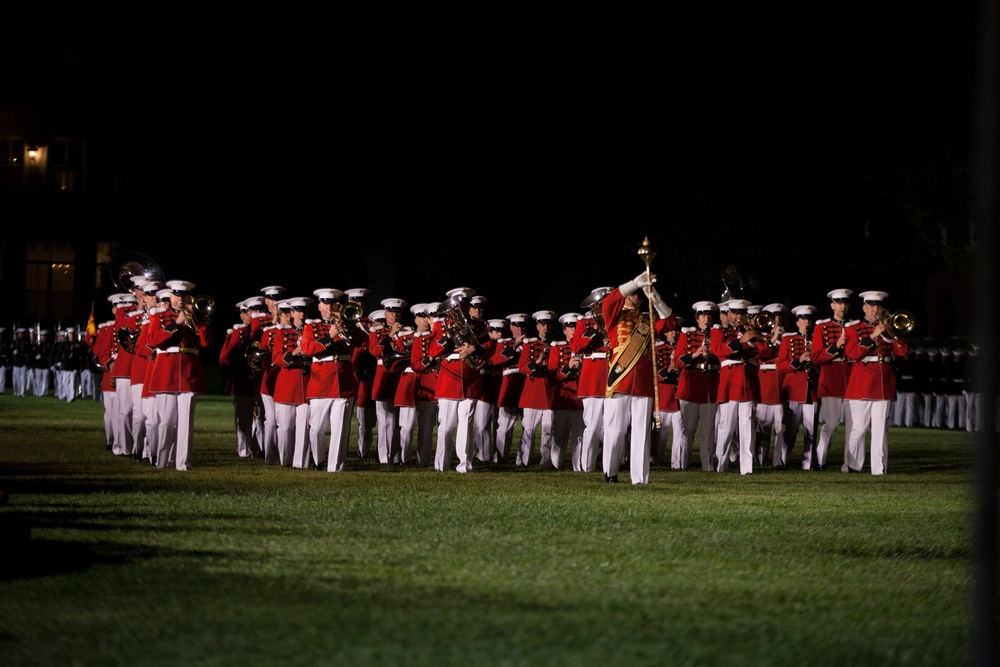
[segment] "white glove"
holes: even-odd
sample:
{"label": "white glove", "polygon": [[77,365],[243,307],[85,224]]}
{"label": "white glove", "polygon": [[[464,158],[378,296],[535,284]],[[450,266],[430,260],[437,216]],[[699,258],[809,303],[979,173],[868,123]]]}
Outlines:
{"label": "white glove", "polygon": [[672,313],[672,308],[665,303],[655,288],[651,288],[650,301],[654,307],[660,318],[667,319]]}
{"label": "white glove", "polygon": [[650,274],[648,277],[646,273],[641,273],[634,279],[619,286],[619,290],[625,298],[636,291],[640,288],[645,288],[652,285],[656,280],[655,274]]}

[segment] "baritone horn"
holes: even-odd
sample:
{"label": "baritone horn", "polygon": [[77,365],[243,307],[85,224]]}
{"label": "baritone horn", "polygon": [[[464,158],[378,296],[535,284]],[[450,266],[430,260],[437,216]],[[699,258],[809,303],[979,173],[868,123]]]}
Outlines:
{"label": "baritone horn", "polygon": [[885,325],[887,333],[894,339],[903,336],[909,335],[915,328],[915,318],[912,313],[905,311],[899,311],[895,313],[888,313],[888,311],[884,311],[880,319]]}

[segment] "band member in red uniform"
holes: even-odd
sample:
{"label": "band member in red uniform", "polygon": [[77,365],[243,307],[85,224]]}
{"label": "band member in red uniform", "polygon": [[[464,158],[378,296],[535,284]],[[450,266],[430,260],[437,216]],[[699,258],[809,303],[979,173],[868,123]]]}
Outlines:
{"label": "band member in red uniform", "polygon": [[816,420],[815,402],[818,375],[812,362],[811,347],[817,308],[810,305],[801,305],[793,308],[791,312],[795,318],[794,330],[782,336],[776,362],[781,378],[781,387],[785,404],[785,424],[784,437],[775,443],[774,466],[787,466],[800,429],[804,430],[802,468],[809,471],[812,467]]}
{"label": "band member in red uniform", "polygon": [[[685,444],[689,450],[697,431],[699,435],[701,470],[714,472],[715,466],[717,400],[720,365],[719,359],[711,353],[711,333],[718,306],[712,301],[700,301],[693,304],[696,326],[681,328],[675,348],[674,361],[680,372],[676,391]],[[687,454],[676,459],[672,453],[671,464],[672,469],[688,469]]]}
{"label": "band member in red uniform", "polygon": [[891,406],[896,397],[893,361],[906,355],[909,349],[907,341],[893,332],[884,321],[884,301],[889,297],[885,291],[866,291],[859,295],[863,300],[864,319],[847,327],[845,354],[854,364],[845,394],[845,400],[852,415],[852,427],[849,433],[847,456],[849,470],[860,473],[865,463],[865,443],[869,429],[871,433],[871,475],[884,475],[887,469],[888,451],[888,425],[891,414]]}
{"label": "band member in red uniform", "polygon": [[[495,448],[495,442],[498,438],[498,406],[506,358],[500,359],[500,366],[494,359],[499,342],[503,339],[507,328],[507,320],[494,318],[486,321],[488,328],[487,332],[493,346],[494,354],[485,360],[481,369],[483,377],[483,398],[478,402],[475,416],[474,439],[475,458],[479,461],[487,462],[496,461],[498,457]],[[476,308],[470,308],[470,313],[476,312]]]}
{"label": "band member in red uniform", "polygon": [[[114,320],[109,320],[98,325],[98,331],[92,347],[92,354],[100,371],[100,383],[104,412],[103,416],[106,438],[106,450],[116,455],[120,454],[121,450],[115,439],[118,421],[117,394],[114,387],[114,379],[105,364],[104,359],[110,359],[112,347],[111,340],[114,333]],[[113,304],[112,310],[118,307]]]}
{"label": "band member in red uniform", "polygon": [[132,293],[122,293],[108,297],[115,304],[114,315],[115,322],[110,341],[110,360],[106,359],[104,364],[109,370],[113,379],[114,390],[117,396],[115,421],[117,456],[131,456],[134,445],[134,437],[132,431],[132,398],[130,386],[131,378],[131,366],[134,359],[134,354],[125,349],[121,342],[123,334],[118,333],[123,329],[127,329],[132,316],[132,312],[138,305],[138,301]]}
{"label": "band member in red uniform", "polygon": [[[340,472],[344,470],[349,441],[349,433],[358,392],[358,382],[353,361],[356,350],[367,346],[369,336],[355,323],[344,320],[341,316],[341,303],[345,293],[335,289],[315,290],[321,319],[312,321],[304,327],[301,345],[302,353],[312,358],[307,394],[309,401],[309,439],[313,458],[317,465],[326,464],[327,472]],[[328,429],[330,433],[328,451],[323,442]]]}
{"label": "band member in red uniform", "polygon": [[143,329],[137,342],[137,355],[147,355],[147,360],[142,391],[142,408],[146,418],[146,439],[149,450],[149,461],[153,466],[157,465],[157,458],[159,451],[160,415],[156,405],[156,393],[151,391],[152,379],[157,359],[161,356],[148,343],[148,338],[153,318],[170,309],[172,290],[165,287],[156,292],[156,305],[148,312],[150,321]]}
{"label": "band member in red uniform", "polygon": [[[355,407],[358,425],[357,451],[359,460],[366,458],[372,447],[377,420],[375,404],[370,395],[376,370],[376,360],[368,352],[367,338],[363,345],[354,349],[352,361],[358,385]],[[370,331],[372,323],[370,317],[365,308],[369,290],[365,288],[353,288],[345,291],[348,306],[358,308],[361,313],[360,323],[362,330]]]}
{"label": "band member in red uniform", "polygon": [[576,472],[582,471],[581,456],[582,435],[584,427],[582,405],[578,397],[577,384],[582,363],[582,359],[571,350],[570,341],[575,334],[576,324],[582,316],[571,311],[560,316],[559,321],[563,329],[564,339],[554,339],[548,359],[549,372],[556,386],[553,402],[553,420],[552,433],[553,445],[548,457],[542,452],[541,469],[561,469],[566,455],[570,458],[571,469]]}
{"label": "band member in red uniform", "polygon": [[570,347],[582,360],[577,385],[577,393],[582,405],[584,428],[581,440],[580,465],[582,472],[596,472],[598,468],[598,458],[601,452],[603,434],[604,402],[606,398],[608,367],[607,335],[604,327],[601,306],[603,298],[611,291],[611,287],[600,287],[591,291],[581,304],[581,308],[587,309],[577,323],[574,335],[570,340]]}
{"label": "band member in red uniform", "polygon": [[453,455],[457,454],[458,460],[456,470],[460,473],[470,472],[473,467],[474,418],[476,402],[482,397],[482,363],[492,352],[492,342],[482,321],[469,319],[469,300],[475,293],[469,288],[456,288],[448,292],[448,298],[442,306],[443,321],[435,324],[435,338],[429,349],[429,358],[440,360],[440,369],[435,393],[439,414],[435,469],[442,473],[449,468]]}
{"label": "band member in red uniform", "polygon": [[666,461],[667,444],[670,440],[670,462],[683,461],[686,468],[689,455],[689,446],[684,440],[682,424],[676,392],[679,376],[679,370],[674,362],[674,358],[679,331],[673,329],[655,338],[654,347],[657,358],[656,366],[658,379],[657,391],[655,397],[658,401],[656,408],[657,415],[660,421],[660,429],[654,431],[651,446],[651,465],[660,466]]}
{"label": "band member in red uniform", "polygon": [[724,328],[713,328],[711,334],[711,352],[720,359],[718,423],[716,437],[717,472],[724,472],[728,469],[732,434],[738,432],[740,470],[742,475],[752,474],[755,430],[754,421],[756,404],[760,399],[760,388],[757,373],[757,366],[760,361],[770,359],[775,353],[768,339],[747,321],[748,300],[732,299],[728,303],[730,327]]}
{"label": "band member in red uniform", "polygon": [[372,386],[371,400],[375,403],[377,430],[376,442],[379,462],[384,465],[401,463],[400,438],[397,411],[395,405],[395,396],[403,369],[397,364],[393,369],[385,364],[384,353],[391,353],[394,349],[394,343],[401,333],[407,332],[412,333],[412,328],[405,327],[400,319],[402,311],[409,306],[404,300],[396,298],[388,298],[381,301],[385,320],[385,327],[369,329],[368,352],[376,361],[376,368]]}
{"label": "band member in red uniform", "polygon": [[149,329],[150,315],[158,306],[157,293],[166,286],[158,281],[147,281],[140,284],[142,295],[142,308],[139,314],[134,317],[132,326],[138,330],[133,350],[134,356],[132,365],[130,383],[133,402],[133,416],[132,427],[135,459],[151,462],[155,457],[157,450],[155,443],[157,434],[150,427],[151,422],[155,423],[155,396],[146,390],[145,383],[151,360],[155,358],[155,352],[149,348],[146,342]]}
{"label": "band member in red uniform", "polygon": [[516,465],[529,466],[537,435],[540,429],[540,450],[542,454],[541,464],[545,467],[551,467],[551,462],[547,461],[553,448],[552,435],[552,406],[556,389],[554,380],[547,367],[552,344],[552,329],[557,317],[556,312],[549,310],[540,310],[532,314],[538,335],[524,339],[518,364],[519,370],[525,379],[519,402],[522,413],[522,435],[515,461]]}
{"label": "band member in red uniform", "polygon": [[756,419],[755,438],[755,464],[760,468],[768,463],[772,438],[774,442],[774,452],[771,457],[773,466],[778,469],[786,468],[785,462],[779,462],[778,451],[784,438],[784,400],[781,388],[781,374],[777,366],[777,354],[782,337],[785,333],[784,320],[786,309],[784,305],[779,303],[773,303],[765,306],[759,311],[771,317],[771,325],[763,332],[773,351],[769,358],[761,361],[758,367],[758,376],[761,396],[755,410]]}
{"label": "band member in red uniform", "polygon": [[411,308],[415,318],[416,326],[411,349],[410,368],[415,376],[414,394],[413,399],[416,411],[417,442],[416,449],[416,459],[418,467],[430,467],[434,462],[434,431],[438,417],[437,404],[435,394],[440,364],[437,360],[432,360],[429,355],[430,347],[436,337],[433,328],[435,316],[440,303],[435,303],[419,304]]}
{"label": "band member in red uniform", "polygon": [[302,350],[301,346],[307,310],[312,300],[307,297],[294,297],[277,303],[279,312],[287,308],[290,312],[288,324],[279,324],[275,330],[274,338],[270,346],[273,366],[278,370],[273,392],[275,405],[279,461],[283,465],[301,469],[319,468],[319,462],[313,456],[309,436],[309,424],[310,408],[307,392],[312,361]]}
{"label": "band member in red uniform", "polygon": [[819,373],[817,390],[819,417],[822,423],[817,440],[813,469],[821,471],[825,469],[829,447],[842,420],[845,425],[845,456],[841,471],[848,472],[847,451],[847,439],[852,429],[851,414],[844,406],[844,396],[853,365],[843,352],[846,342],[845,329],[848,323],[846,319],[849,310],[850,298],[854,293],[847,289],[835,289],[826,294],[831,300],[832,318],[817,320],[812,341],[812,361]]}
{"label": "band member in red uniform", "polygon": [[[284,300],[276,301],[273,307],[248,304],[251,317],[251,344],[259,349],[254,354],[258,357],[261,370],[259,386],[261,413],[258,417],[258,424],[261,431],[261,446],[267,463],[291,466],[291,460],[282,461],[277,442],[277,421],[275,401],[273,395],[279,369],[273,362],[273,345],[278,329],[282,325],[290,325],[291,319],[290,308]],[[278,304],[286,306],[281,308]]]}
{"label": "band member in red uniform", "polygon": [[151,317],[147,342],[148,348],[156,350],[157,354],[150,380],[150,391],[156,394],[156,405],[159,421],[157,467],[164,468],[172,464],[179,470],[189,470],[191,466],[196,395],[205,391],[205,380],[200,359],[200,351],[212,344],[211,332],[206,318],[196,318],[193,310],[192,297],[193,283],[173,279],[165,284],[170,291],[170,308]]}
{"label": "band member in red uniform", "polygon": [[[648,484],[652,425],[654,417],[654,375],[652,346],[656,335],[678,328],[676,319],[653,285],[656,275],[646,272],[612,290],[602,299],[602,313],[612,354],[609,364],[604,411],[604,439],[603,460],[606,482],[616,483],[627,436],[630,438],[629,463],[632,484]],[[655,321],[649,322],[649,313],[642,308],[644,292],[655,309]]]}
{"label": "band member in red uniform", "polygon": [[219,368],[225,382],[225,392],[233,396],[234,426],[236,438],[236,450],[239,458],[262,458],[263,454],[254,429],[254,421],[260,395],[260,374],[248,361],[248,350],[252,341],[250,329],[252,318],[245,299],[236,304],[241,322],[233,325],[223,344],[219,357]]}
{"label": "band member in red uniform", "polygon": [[525,338],[527,321],[529,316],[525,313],[513,313],[506,317],[510,335],[496,338],[494,352],[490,359],[491,365],[502,373],[497,403],[498,409],[496,439],[493,461],[501,463],[505,461],[513,441],[514,429],[522,414],[519,404],[525,378],[518,367],[522,344]]}
{"label": "band member in red uniform", "polygon": [[417,430],[417,407],[416,400],[417,374],[412,367],[412,350],[417,332],[430,329],[426,315],[426,303],[418,303],[409,307],[414,320],[414,327],[405,326],[393,342],[392,351],[388,356],[390,360],[389,367],[401,373],[394,398],[394,405],[397,411],[400,442],[400,466],[414,460],[413,444],[414,434]]}

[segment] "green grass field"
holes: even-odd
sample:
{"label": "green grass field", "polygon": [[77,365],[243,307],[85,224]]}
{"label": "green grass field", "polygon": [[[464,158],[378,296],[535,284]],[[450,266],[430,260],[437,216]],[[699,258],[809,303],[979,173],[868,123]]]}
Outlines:
{"label": "green grass field", "polygon": [[11,496],[0,509],[0,663],[4,667],[70,665],[801,665],[970,665],[973,488],[968,468],[971,438],[957,431],[891,429],[888,476],[840,474],[843,446],[841,429],[826,472],[760,470],[751,476],[653,468],[649,485],[605,484],[601,475],[482,464],[468,475],[407,467],[384,467],[352,457],[343,474],[288,469],[236,458],[230,398],[206,394],[198,399],[193,471],[158,470],[104,451],[101,404],[9,395],[0,397],[0,484]]}

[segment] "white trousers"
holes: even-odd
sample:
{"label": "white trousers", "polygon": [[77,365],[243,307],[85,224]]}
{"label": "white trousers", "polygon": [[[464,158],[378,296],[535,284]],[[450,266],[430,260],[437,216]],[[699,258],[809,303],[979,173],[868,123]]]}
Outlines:
{"label": "white trousers", "polygon": [[604,436],[603,459],[604,473],[609,476],[617,476],[625,448],[626,437],[629,436],[629,465],[632,484],[647,484],[649,479],[649,473],[653,404],[653,398],[617,393],[605,399],[604,410]]}
{"label": "white trousers", "polygon": [[393,401],[376,401],[375,406],[377,429],[377,450],[380,464],[400,463],[400,435],[398,425],[398,413]]}
{"label": "white trousers", "polygon": [[309,425],[310,408],[308,403],[294,404],[276,402],[274,405],[276,422],[276,446],[280,465],[287,467],[303,469],[311,468],[315,461],[311,456]]}
{"label": "white trousers", "polygon": [[581,452],[580,459],[582,472],[596,472],[598,468],[598,461],[602,448],[604,421],[604,397],[585,397],[581,399],[583,406],[583,416],[584,428],[581,440]]}
{"label": "white trousers", "polygon": [[[816,406],[812,403],[802,403],[790,401],[785,410],[785,427],[784,436],[780,444],[781,454],[780,465],[787,466],[800,430],[803,430],[803,443],[802,470],[808,470],[812,468],[813,449],[815,433]],[[779,466],[779,448],[776,442],[774,465]]]}
{"label": "white trousers", "polygon": [[515,461],[516,465],[529,466],[536,439],[536,432],[540,429],[540,449],[547,454],[551,451],[553,445],[552,440],[552,429],[553,411],[530,408],[523,408],[522,413],[522,435]]}
{"label": "white trousers", "polygon": [[434,466],[437,471],[443,472],[447,470],[454,455],[458,456],[457,472],[464,473],[472,470],[472,461],[471,452],[474,440],[474,416],[477,399],[438,399],[438,422],[437,445],[435,453]]}
{"label": "white trousers", "polygon": [[821,397],[819,405],[821,426],[816,446],[815,461],[818,466],[826,467],[829,448],[842,420],[845,426],[845,438],[844,461],[841,468],[845,473],[848,469],[847,456],[848,441],[852,426],[852,418],[851,411],[845,408],[844,398],[839,397]]}
{"label": "white trousers", "polygon": [[498,411],[495,450],[493,458],[494,462],[502,462],[507,458],[509,450],[512,444],[514,429],[519,419],[521,419],[522,413],[519,408],[499,407]]}
{"label": "white trousers", "polygon": [[[314,398],[309,400],[309,439],[313,457],[317,465],[327,462],[327,472],[340,472],[344,470],[348,449],[351,423],[355,405],[355,398]],[[330,434],[327,448],[324,441],[327,429]]]}
{"label": "white trousers", "polygon": [[172,465],[178,470],[190,470],[193,439],[194,411],[196,401],[194,392],[169,393],[165,392],[156,394],[156,406],[159,422],[157,468],[165,468]]}
{"label": "white trousers", "polygon": [[717,472],[726,472],[730,460],[732,437],[735,432],[739,434],[739,454],[740,472],[744,475],[753,473],[753,454],[755,430],[755,404],[750,401],[729,401],[718,405],[718,422],[716,438],[717,448],[716,452],[717,464]]}
{"label": "white trousers", "polygon": [[888,426],[891,415],[891,400],[848,400],[847,405],[852,414],[853,425],[849,435],[847,456],[849,469],[860,472],[863,468],[865,460],[866,441],[869,428],[871,435],[871,475],[884,475],[887,469],[887,444]]}
{"label": "white trousers", "polygon": [[701,469],[706,472],[715,470],[714,460],[716,444],[718,403],[700,403],[684,400],[679,400],[680,414],[685,441],[690,447],[700,424],[699,439],[699,449]]}

